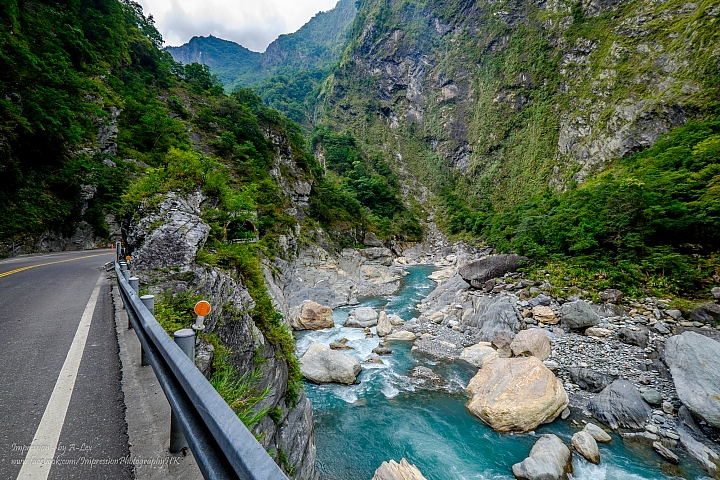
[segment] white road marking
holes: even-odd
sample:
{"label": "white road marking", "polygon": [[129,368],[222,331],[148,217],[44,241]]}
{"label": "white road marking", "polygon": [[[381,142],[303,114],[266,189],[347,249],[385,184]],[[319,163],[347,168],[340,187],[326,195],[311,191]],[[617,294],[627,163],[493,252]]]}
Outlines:
{"label": "white road marking", "polygon": [[46,480],[49,474],[74,388],[77,375],[82,358],[98,296],[105,274],[101,274],[86,306],[79,325],[58,378],[39,425],[17,478],[19,480]]}

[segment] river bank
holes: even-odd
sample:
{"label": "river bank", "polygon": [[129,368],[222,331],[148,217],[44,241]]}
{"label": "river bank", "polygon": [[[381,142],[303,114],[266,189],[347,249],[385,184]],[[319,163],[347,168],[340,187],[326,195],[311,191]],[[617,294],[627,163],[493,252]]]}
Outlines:
{"label": "river bank", "polygon": [[[568,368],[597,368],[597,359],[605,359],[608,375],[617,369],[635,382],[651,380],[639,387],[656,390],[676,408],[680,404],[672,388],[672,383],[655,370],[648,372],[649,358],[638,358],[635,349],[651,356],[652,352],[608,338],[590,337],[572,332],[548,331],[554,335],[552,355],[548,360],[569,393],[571,416],[565,420],[558,419],[527,434],[501,434],[492,430],[467,410],[464,388],[478,369],[459,359],[464,348],[479,342],[477,328],[460,322],[469,297],[488,298],[501,297],[518,312],[518,321],[531,328],[536,326],[521,315],[529,302],[508,289],[497,293],[473,292],[451,277],[437,284],[427,278],[438,267],[412,266],[395,295],[365,299],[361,306],[383,307],[388,315],[396,314],[407,320],[417,318],[395,329],[411,331],[418,337],[413,346],[408,342],[387,342],[393,354],[381,357],[383,364],[365,363],[357,383],[351,386],[306,384],[306,390],[316,417],[315,435],[318,452],[318,470],[323,478],[370,478],[383,460],[404,458],[417,465],[427,478],[513,478],[510,467],[524,458],[540,435],[553,432],[569,445],[572,435],[589,421],[596,421],[586,414],[587,401],[592,395],[571,380]],[[657,408],[642,438],[624,439],[614,432],[612,443],[598,445],[602,462],[597,467],[574,455],[574,478],[592,479],[633,478],[704,478],[706,474],[699,465],[678,447],[679,466],[671,465],[653,451],[646,435],[665,434],[664,439],[674,440],[673,416]],[[334,310],[335,328],[298,333],[298,350],[300,354],[313,342],[326,345],[344,338],[353,350],[343,351],[364,362],[381,341],[376,335],[369,339],[363,329],[342,327],[350,307],[341,307]],[[427,382],[408,376],[417,365],[427,367],[444,379],[441,386],[428,387]],[[604,317],[597,327],[615,331],[629,323],[625,316]],[[521,280],[510,277],[505,284],[519,285]],[[561,307],[550,300],[550,309]]]}

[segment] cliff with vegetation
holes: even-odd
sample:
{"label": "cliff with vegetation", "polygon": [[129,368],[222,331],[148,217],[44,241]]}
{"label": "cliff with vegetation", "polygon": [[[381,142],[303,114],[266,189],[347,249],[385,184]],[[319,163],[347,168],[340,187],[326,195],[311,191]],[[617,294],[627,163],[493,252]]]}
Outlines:
{"label": "cliff with vegetation", "polygon": [[487,3],[460,0],[447,2],[365,0],[361,3],[344,56],[323,85],[315,116],[317,122],[339,131],[352,131],[362,148],[387,158],[395,172],[405,172],[433,190],[442,225],[453,234],[490,242],[504,250],[515,250],[547,263],[562,259],[589,273],[610,277],[609,283],[624,287],[657,286],[677,291],[697,289],[713,272],[720,231],[720,213],[717,200],[720,70],[719,5],[714,2],[562,2],[507,1]]}

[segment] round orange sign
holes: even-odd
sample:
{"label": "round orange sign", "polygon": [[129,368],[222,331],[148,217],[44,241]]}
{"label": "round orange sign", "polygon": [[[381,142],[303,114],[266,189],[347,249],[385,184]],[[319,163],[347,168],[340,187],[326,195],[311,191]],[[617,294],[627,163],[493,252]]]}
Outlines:
{"label": "round orange sign", "polygon": [[133,258],[129,255],[125,257],[127,261],[129,261]]}
{"label": "round orange sign", "polygon": [[208,301],[202,300],[198,302],[197,302],[194,308],[195,313],[199,316],[203,316],[202,317],[206,316],[210,313],[211,309],[211,306]]}

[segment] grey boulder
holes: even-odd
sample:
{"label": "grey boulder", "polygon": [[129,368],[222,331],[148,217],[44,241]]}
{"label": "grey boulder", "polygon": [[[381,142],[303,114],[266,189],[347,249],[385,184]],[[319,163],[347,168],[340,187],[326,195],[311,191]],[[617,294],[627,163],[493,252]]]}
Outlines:
{"label": "grey boulder", "polygon": [[300,360],[300,370],[303,376],[308,380],[317,384],[332,383],[349,384],[353,384],[362,369],[360,363],[356,358],[334,350],[326,350],[312,349],[312,346]]}
{"label": "grey boulder", "polygon": [[691,311],[689,315],[692,320],[710,324],[716,322],[720,321],[720,305],[712,303],[710,303],[695,309]]}
{"label": "grey boulder", "polygon": [[596,396],[589,401],[588,409],[595,418],[608,425],[614,430],[621,428],[637,429],[644,428],[647,418],[651,411],[651,407],[645,402],[637,388],[627,380],[617,379]]}
{"label": "grey boulder", "polygon": [[483,287],[484,283],[491,279],[498,277],[502,277],[505,273],[513,272],[528,258],[513,254],[500,254],[470,263],[457,270],[461,277],[473,287],[478,289]]}
{"label": "grey boulder", "polygon": [[608,289],[599,293],[599,298],[605,302],[616,304],[621,303],[623,298],[623,294],[622,291],[615,289]]}
{"label": "grey boulder", "polygon": [[568,302],[562,305],[560,312],[562,316],[562,324],[572,329],[591,327],[597,325],[600,320],[599,316],[588,303],[581,300],[570,302]]}
{"label": "grey boulder", "polygon": [[578,385],[582,389],[594,393],[598,393],[613,382],[618,377],[597,372],[588,368],[576,367],[569,367],[568,370],[572,382]]}
{"label": "grey boulder", "polygon": [[595,464],[599,464],[600,460],[600,455],[596,440],[594,438],[589,432],[582,430],[582,431],[575,433],[572,438],[571,443],[574,449],[584,458],[588,461]]}
{"label": "grey boulder", "polygon": [[475,308],[474,314],[466,316],[462,320],[462,324],[479,328],[478,339],[485,341],[492,341],[498,333],[505,331],[518,332],[522,327],[519,315],[514,306],[514,303],[509,296],[499,296],[495,297],[483,297],[478,299]]}
{"label": "grey boulder", "polygon": [[571,454],[569,448],[564,444],[560,438],[553,434],[545,434],[536,441],[532,448],[528,457],[521,462],[517,463],[512,466],[512,471],[517,480],[548,480],[567,479],[572,470]]}
{"label": "grey boulder", "polygon": [[625,327],[618,330],[618,339],[625,344],[637,346],[641,348],[646,348],[649,340],[649,330],[645,326],[641,326],[635,330]]}
{"label": "grey boulder", "polygon": [[720,343],[705,336],[690,331],[671,337],[667,340],[664,354],[666,363],[670,368],[679,399],[691,412],[704,420],[713,427],[720,428]]}
{"label": "grey boulder", "polygon": [[349,312],[348,317],[344,325],[346,327],[350,327],[363,328],[375,326],[378,322],[378,313],[370,307],[360,307],[354,309]]}

